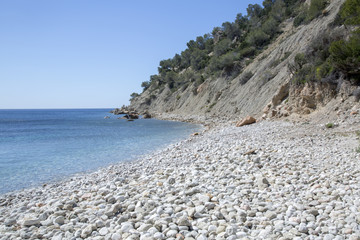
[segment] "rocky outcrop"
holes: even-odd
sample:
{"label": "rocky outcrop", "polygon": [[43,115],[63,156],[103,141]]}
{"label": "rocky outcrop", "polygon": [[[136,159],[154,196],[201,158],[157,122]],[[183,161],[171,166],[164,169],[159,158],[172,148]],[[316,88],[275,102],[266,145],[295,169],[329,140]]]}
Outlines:
{"label": "rocky outcrop", "polygon": [[248,116],[242,120],[238,122],[237,121],[236,127],[239,127],[252,124],[255,123],[256,123],[256,119],[255,118],[251,116]]}

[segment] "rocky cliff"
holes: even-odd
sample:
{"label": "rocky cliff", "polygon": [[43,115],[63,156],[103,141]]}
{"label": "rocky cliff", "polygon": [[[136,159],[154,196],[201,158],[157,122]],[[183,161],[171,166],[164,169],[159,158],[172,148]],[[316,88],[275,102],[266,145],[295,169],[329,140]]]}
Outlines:
{"label": "rocky cliff", "polygon": [[332,24],[336,18],[340,8],[345,0],[331,0],[322,15],[305,25],[294,27],[294,18],[289,18],[282,22],[280,26],[283,32],[246,66],[239,75],[234,78],[223,76],[206,78],[202,84],[196,87],[194,83],[186,88],[172,89],[168,87],[161,89],[147,89],[131,101],[131,107],[141,111],[147,110],[153,113],[167,113],[185,116],[198,115],[207,117],[218,116],[225,116],[232,119],[237,119],[251,114],[257,118],[281,117],[297,114],[308,114],[318,111],[322,108],[326,107],[329,102],[340,97],[342,103],[357,87],[340,81],[335,85],[312,83],[308,83],[298,86],[291,84],[293,73],[289,67],[293,62],[297,54],[307,51],[309,47],[318,37],[319,33],[338,31],[342,34],[347,34],[343,26],[336,26]]}

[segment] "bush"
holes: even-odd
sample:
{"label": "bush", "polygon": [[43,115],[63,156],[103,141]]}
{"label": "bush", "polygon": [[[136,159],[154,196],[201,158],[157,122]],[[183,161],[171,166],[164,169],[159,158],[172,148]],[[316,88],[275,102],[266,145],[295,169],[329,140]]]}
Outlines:
{"label": "bush", "polygon": [[330,49],[330,57],[333,64],[336,69],[340,71],[349,76],[360,78],[360,30],[353,33],[353,34],[348,41],[342,40],[336,41],[331,44]]}
{"label": "bush", "polygon": [[240,84],[243,85],[247,83],[253,76],[254,74],[250,71],[243,73],[240,79]]}
{"label": "bush", "polygon": [[249,34],[247,38],[247,42],[252,46],[259,47],[261,47],[265,45],[269,42],[270,38],[270,36],[260,29],[256,29]]}
{"label": "bush", "polygon": [[328,3],[327,4],[327,0],[311,0],[311,2],[309,8],[307,12],[307,19],[309,22],[314,19],[321,15],[323,10],[325,9]]}
{"label": "bush", "polygon": [[130,100],[131,101],[137,97],[139,96],[139,94],[134,92],[135,93],[133,93],[129,96],[131,97]]}
{"label": "bush", "polygon": [[305,22],[306,17],[306,13],[305,11],[301,11],[295,18],[293,24],[295,27],[299,26]]}
{"label": "bush", "polygon": [[345,24],[354,25],[360,25],[360,0],[346,0],[346,1],[343,5],[340,11],[340,15],[343,20],[344,20]]}
{"label": "bush", "polygon": [[143,88],[143,91],[147,90],[150,86],[151,85],[149,81],[145,81],[141,83],[141,87]]}
{"label": "bush", "polygon": [[251,57],[255,55],[256,51],[255,47],[251,46],[250,47],[246,47],[240,50],[239,53],[240,56],[238,57],[243,57],[243,58],[247,57]]}
{"label": "bush", "polygon": [[227,39],[224,39],[222,40],[216,44],[214,48],[214,52],[215,56],[220,56],[224,54],[228,51],[231,44],[231,40]]}

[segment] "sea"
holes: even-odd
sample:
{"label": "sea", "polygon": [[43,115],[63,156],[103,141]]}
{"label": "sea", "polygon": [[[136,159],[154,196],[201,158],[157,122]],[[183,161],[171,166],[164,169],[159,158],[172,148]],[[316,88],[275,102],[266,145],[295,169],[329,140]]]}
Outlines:
{"label": "sea", "polygon": [[[153,119],[139,119],[132,121],[118,119],[121,115],[116,116],[109,113],[110,109],[42,109],[40,110],[0,110],[0,194],[31,187],[38,186],[45,183],[59,180],[77,173],[90,172],[109,165],[125,161],[135,160],[141,156],[162,148],[170,144],[187,138],[190,134],[200,130],[201,125],[172,121],[165,121]],[[111,118],[103,118],[107,115]]]}

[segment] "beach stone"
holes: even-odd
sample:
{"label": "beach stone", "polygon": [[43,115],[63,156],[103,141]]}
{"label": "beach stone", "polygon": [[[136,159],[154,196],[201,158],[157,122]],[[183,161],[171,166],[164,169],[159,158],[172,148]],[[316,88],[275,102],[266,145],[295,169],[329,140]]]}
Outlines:
{"label": "beach stone", "polygon": [[177,225],[180,226],[185,226],[190,227],[191,225],[190,221],[185,217],[181,217],[177,222]]}
{"label": "beach stone", "polygon": [[108,228],[104,227],[103,227],[99,230],[99,234],[102,236],[104,236],[108,234],[109,232]]}
{"label": "beach stone", "polygon": [[120,234],[119,233],[115,233],[111,235],[111,240],[122,240],[122,238]]}
{"label": "beach stone", "polygon": [[165,235],[164,234],[160,232],[156,232],[153,237],[156,239],[166,239]]}
{"label": "beach stone", "polygon": [[200,201],[204,203],[204,204],[210,201],[210,197],[207,195],[202,194],[198,195],[199,202]]}
{"label": "beach stone", "polygon": [[299,232],[302,233],[307,233],[308,231],[307,225],[304,223],[300,223],[299,228]]}
{"label": "beach stone", "polygon": [[128,233],[130,230],[134,229],[133,224],[128,222],[126,222],[122,224],[120,230],[120,231],[124,233]]}
{"label": "beach stone", "polygon": [[166,233],[166,237],[169,238],[175,238],[178,232],[177,230],[170,230]]}
{"label": "beach stone", "polygon": [[318,217],[319,213],[317,209],[310,209],[309,211],[308,209],[308,214],[310,214],[316,217],[317,215]]}
{"label": "beach stone", "polygon": [[54,224],[63,225],[65,220],[63,216],[59,216],[57,217],[53,220],[53,222]]}
{"label": "beach stone", "polygon": [[200,205],[195,207],[195,211],[196,213],[200,213],[200,214],[205,212],[205,206],[204,205]]}
{"label": "beach stone", "polygon": [[168,181],[168,183],[172,185],[175,184],[176,181],[175,178],[169,178]]}
{"label": "beach stone", "polygon": [[267,211],[265,214],[265,218],[266,217],[270,220],[271,220],[277,217],[277,214],[275,212],[271,211]]}
{"label": "beach stone", "polygon": [[36,225],[40,225],[40,220],[38,218],[32,217],[25,217],[22,222],[22,225],[26,227],[28,227]]}
{"label": "beach stone", "polygon": [[140,232],[145,232],[149,230],[152,226],[151,224],[142,224],[137,230]]}
{"label": "beach stone", "polygon": [[257,186],[261,189],[263,189],[269,186],[270,185],[268,181],[265,177],[261,176],[258,176],[256,180]]}
{"label": "beach stone", "polygon": [[11,219],[6,219],[4,223],[5,226],[11,226],[16,224],[16,222],[17,224],[16,219],[10,218]]}
{"label": "beach stone", "polygon": [[102,220],[100,219],[96,221],[95,224],[97,228],[101,228],[105,226],[105,222]]}
{"label": "beach stone", "polygon": [[89,225],[83,229],[80,236],[83,238],[85,238],[89,236],[90,236],[93,231],[93,229],[91,225]]}

